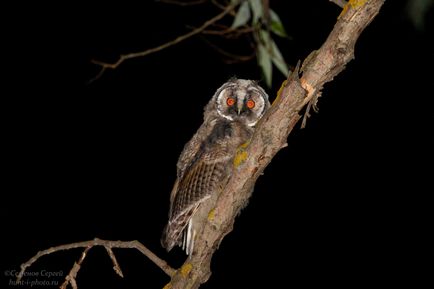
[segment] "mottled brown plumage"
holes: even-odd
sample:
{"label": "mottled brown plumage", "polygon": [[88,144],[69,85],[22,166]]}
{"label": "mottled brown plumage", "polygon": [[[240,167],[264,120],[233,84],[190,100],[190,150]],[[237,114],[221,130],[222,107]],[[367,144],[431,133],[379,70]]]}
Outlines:
{"label": "mottled brown plumage", "polygon": [[204,115],[204,122],[194,136],[185,146],[177,164],[177,179],[171,194],[170,203],[169,221],[163,233],[162,244],[168,251],[172,249],[174,245],[182,245],[188,254],[192,252],[195,237],[209,212],[212,208],[222,188],[233,170],[233,159],[239,146],[249,140],[253,133],[255,124],[263,115],[269,106],[268,95],[254,81],[232,79],[219,88],[205,108]]}

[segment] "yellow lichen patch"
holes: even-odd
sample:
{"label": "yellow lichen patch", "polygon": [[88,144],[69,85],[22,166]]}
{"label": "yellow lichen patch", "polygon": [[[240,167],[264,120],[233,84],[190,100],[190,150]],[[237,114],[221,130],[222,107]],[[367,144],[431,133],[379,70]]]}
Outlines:
{"label": "yellow lichen patch", "polygon": [[357,8],[362,6],[366,4],[367,0],[349,0],[347,4],[346,4],[338,17],[339,18],[347,12],[349,7],[351,6],[351,8]]}
{"label": "yellow lichen patch", "polygon": [[349,4],[353,7],[352,8],[362,7],[360,6],[366,5],[364,4],[368,1],[366,0],[349,0]]}
{"label": "yellow lichen patch", "polygon": [[272,104],[273,105],[279,100],[284,87],[286,86],[287,82],[287,80],[283,81],[283,82],[277,93],[277,95]]}
{"label": "yellow lichen patch", "polygon": [[338,19],[344,15],[348,10],[348,8],[350,4],[348,2],[343,8],[341,12],[338,17]]}
{"label": "yellow lichen patch", "polygon": [[250,141],[247,141],[238,147],[237,152],[235,156],[233,161],[234,167],[238,167],[239,166],[247,159],[248,155],[248,154],[246,151],[246,149],[250,143]]}
{"label": "yellow lichen patch", "polygon": [[239,149],[237,152],[236,157],[235,155],[233,163],[235,167],[237,167],[241,165],[247,158],[248,157],[248,153],[243,149]]}
{"label": "yellow lichen patch", "polygon": [[250,141],[246,141],[246,142],[240,145],[238,149],[243,149],[247,148],[250,143]]}
{"label": "yellow lichen patch", "polygon": [[164,289],[168,289],[172,288],[172,286],[171,282],[167,283],[163,288]]}
{"label": "yellow lichen patch", "polygon": [[189,274],[192,269],[192,267],[193,267],[191,263],[185,263],[180,269],[180,273],[182,277],[187,277],[188,273]]}
{"label": "yellow lichen patch", "polygon": [[208,214],[208,220],[211,221],[214,219],[215,215],[215,209],[211,209]]}

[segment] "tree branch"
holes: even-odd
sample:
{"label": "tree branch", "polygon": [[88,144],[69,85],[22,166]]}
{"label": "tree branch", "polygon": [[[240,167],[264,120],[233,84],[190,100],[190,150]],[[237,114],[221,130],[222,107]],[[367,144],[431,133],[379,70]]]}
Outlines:
{"label": "tree branch", "polygon": [[279,150],[286,145],[287,137],[300,118],[300,111],[317,96],[325,83],[332,80],[354,56],[354,46],[361,33],[378,13],[385,0],[372,0],[368,1],[350,1],[345,10],[340,16],[334,28],[321,48],[311,55],[303,64],[302,77],[298,76],[298,66],[283,85],[271,108],[258,124],[254,135],[247,148],[241,149],[236,157],[242,163],[235,170],[231,178],[219,197],[215,208],[211,211],[202,231],[196,236],[194,251],[172,278],[168,285],[171,289],[180,288],[198,288],[202,283],[206,282],[211,274],[210,265],[212,256],[225,236],[232,230],[235,218],[246,204],[253,190],[255,182]]}
{"label": "tree branch", "polygon": [[103,246],[107,251],[113,263],[115,272],[123,278],[123,275],[119,265],[112,251],[112,248],[121,248],[136,249],[147,257],[170,277],[174,275],[176,271],[168,265],[165,261],[161,259],[153,253],[142,244],[136,240],[132,241],[112,241],[95,238],[94,240],[79,242],[63,245],[53,247],[39,252],[26,262],[21,265],[21,270],[17,277],[17,281],[21,280],[24,274],[25,270],[40,258],[47,255],[60,251],[78,248],[86,248],[83,252],[79,261],[75,263],[69,274],[67,276],[65,281],[61,287],[66,288],[69,282],[73,288],[76,289],[75,278],[87,253],[92,247],[99,246]]}
{"label": "tree branch", "polygon": [[66,289],[69,283],[74,288],[72,289],[77,289],[78,287],[76,281],[76,277],[81,267],[82,262],[83,262],[87,255],[87,253],[91,248],[92,247],[87,247],[83,252],[79,260],[77,260],[79,261],[74,263],[73,267],[65,278],[65,280],[61,286],[60,285],[60,289]]}
{"label": "tree branch", "polygon": [[227,14],[233,10],[241,1],[236,1],[235,3],[228,6],[219,14],[210,19],[205,22],[199,27],[189,32],[161,45],[144,51],[132,53],[125,54],[121,54],[116,62],[112,63],[96,60],[92,60],[91,62],[102,67],[97,75],[88,82],[91,83],[101,77],[107,69],[115,69],[126,60],[145,56],[162,50],[179,43],[193,36],[202,32],[208,27],[223,18]]}

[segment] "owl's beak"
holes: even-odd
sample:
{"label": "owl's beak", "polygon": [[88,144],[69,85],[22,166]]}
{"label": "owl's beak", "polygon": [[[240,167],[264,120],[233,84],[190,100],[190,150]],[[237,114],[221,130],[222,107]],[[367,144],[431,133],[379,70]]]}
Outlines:
{"label": "owl's beak", "polygon": [[238,107],[237,112],[237,113],[239,116],[242,108]]}

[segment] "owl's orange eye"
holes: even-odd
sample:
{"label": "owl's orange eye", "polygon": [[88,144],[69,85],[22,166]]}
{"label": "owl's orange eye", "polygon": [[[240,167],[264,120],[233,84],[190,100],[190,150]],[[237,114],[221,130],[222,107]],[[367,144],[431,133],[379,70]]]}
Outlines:
{"label": "owl's orange eye", "polygon": [[251,99],[249,99],[246,104],[246,106],[250,109],[254,108],[255,106],[255,102]]}
{"label": "owl's orange eye", "polygon": [[233,106],[235,103],[235,99],[230,97],[226,99],[228,100],[226,101],[228,106]]}

